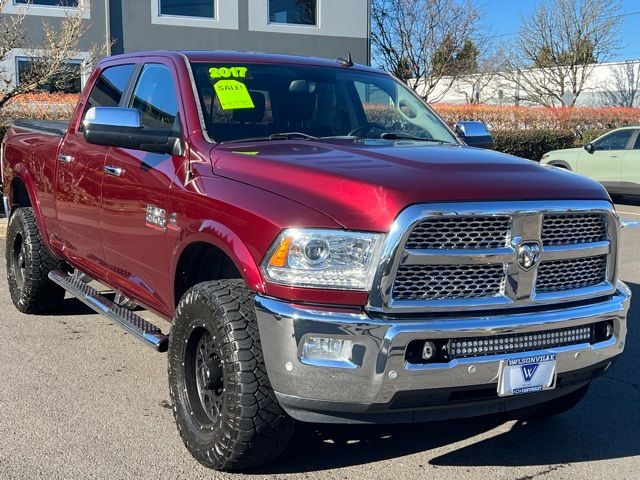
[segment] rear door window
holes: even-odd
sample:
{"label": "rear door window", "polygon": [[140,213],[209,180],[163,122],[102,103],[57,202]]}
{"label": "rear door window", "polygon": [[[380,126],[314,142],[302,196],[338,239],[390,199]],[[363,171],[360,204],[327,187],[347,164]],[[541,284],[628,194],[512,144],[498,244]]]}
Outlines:
{"label": "rear door window", "polygon": [[135,64],[126,64],[106,68],[97,79],[91,91],[87,104],[85,108],[85,112],[93,107],[117,107],[120,103],[129,81],[135,69]]}

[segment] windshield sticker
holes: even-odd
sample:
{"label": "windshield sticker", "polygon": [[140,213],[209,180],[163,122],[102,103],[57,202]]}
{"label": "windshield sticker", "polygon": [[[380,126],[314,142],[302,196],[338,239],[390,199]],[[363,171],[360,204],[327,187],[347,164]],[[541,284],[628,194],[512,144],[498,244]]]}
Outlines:
{"label": "windshield sticker", "polygon": [[232,153],[244,155],[257,156],[261,152],[257,151],[232,151]]}
{"label": "windshield sticker", "polygon": [[214,84],[214,88],[217,94],[222,110],[248,109],[256,108],[249,92],[244,84],[235,80],[220,80]]}
{"label": "windshield sticker", "polygon": [[214,79],[225,78],[245,78],[247,73],[248,69],[247,67],[213,67],[209,69],[210,78]]}

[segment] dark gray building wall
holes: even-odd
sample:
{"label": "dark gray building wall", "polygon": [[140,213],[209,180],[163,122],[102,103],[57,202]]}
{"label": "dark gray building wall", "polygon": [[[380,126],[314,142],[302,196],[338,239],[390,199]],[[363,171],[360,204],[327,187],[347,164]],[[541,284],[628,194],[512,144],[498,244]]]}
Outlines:
{"label": "dark gray building wall", "polygon": [[[85,21],[87,25],[87,31],[80,41],[79,48],[82,51],[89,51],[93,45],[102,44],[106,41],[106,23],[105,6],[108,4],[103,0],[92,0],[90,15]],[[29,12],[23,20],[23,26],[27,35],[29,47],[37,48],[42,44],[43,38],[43,22],[48,24],[59,31],[60,25],[63,20],[63,16],[42,16],[30,13],[36,11],[33,6],[26,12]]]}
{"label": "dark gray building wall", "polygon": [[[115,54],[160,49],[186,50],[190,49],[201,50],[244,50],[307,55],[334,58],[350,50],[355,61],[361,63],[367,63],[369,47],[367,38],[362,38],[322,35],[307,35],[292,33],[253,31],[249,29],[249,3],[257,0],[239,0],[238,30],[155,24],[151,22],[152,13],[150,0],[110,0],[110,23],[111,35],[115,42],[112,52]],[[361,22],[368,22],[367,14],[364,14]],[[350,2],[363,0],[345,0]]]}
{"label": "dark gray building wall", "polygon": [[[81,13],[88,28],[79,43],[78,54],[73,60],[84,60],[90,66],[90,52],[94,46],[103,45],[109,38],[113,43],[110,54],[162,49],[179,50],[241,50],[304,55],[335,58],[350,50],[356,63],[368,63],[369,54],[368,25],[369,0],[318,0],[317,26],[302,26],[271,24],[267,21],[268,0],[215,0],[218,10],[216,19],[207,20],[190,17],[163,16],[158,13],[158,0],[81,0],[85,8]],[[33,5],[28,8],[23,24],[29,40],[27,48],[40,49],[43,41],[43,21],[58,30],[65,15],[71,12],[78,14],[77,10]],[[32,53],[26,49],[13,49],[0,62],[0,67],[17,82],[17,59]],[[24,10],[9,0],[1,15],[14,15]],[[82,84],[86,82],[89,70],[82,73]]]}

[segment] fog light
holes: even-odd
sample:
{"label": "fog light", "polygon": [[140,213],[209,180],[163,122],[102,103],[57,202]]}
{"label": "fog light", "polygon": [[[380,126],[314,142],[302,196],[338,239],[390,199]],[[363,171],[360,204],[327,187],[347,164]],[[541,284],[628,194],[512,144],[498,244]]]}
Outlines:
{"label": "fog light", "polygon": [[611,339],[614,334],[614,327],[613,322],[609,321],[607,322],[603,322],[598,325],[598,332],[600,337],[600,341],[607,340]]}
{"label": "fog light", "polygon": [[308,337],[304,342],[302,350],[303,359],[328,361],[350,363],[353,347],[353,342],[349,340],[321,337]]}
{"label": "fog light", "polygon": [[611,323],[607,323],[605,330],[605,337],[608,339],[612,337],[614,332],[614,329],[612,324]]}
{"label": "fog light", "polygon": [[429,341],[426,341],[423,348],[422,353],[422,359],[428,361],[432,359],[436,354],[436,348],[433,342]]}

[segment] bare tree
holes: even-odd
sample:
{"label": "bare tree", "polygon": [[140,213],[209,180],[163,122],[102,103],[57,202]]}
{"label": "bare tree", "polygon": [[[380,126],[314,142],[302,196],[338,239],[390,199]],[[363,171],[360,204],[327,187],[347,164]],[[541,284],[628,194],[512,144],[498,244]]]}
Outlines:
{"label": "bare tree", "polygon": [[608,82],[602,86],[601,100],[604,106],[615,107],[627,107],[631,108],[640,106],[640,62],[636,61],[626,61],[613,67],[612,75]]}
{"label": "bare tree", "polygon": [[488,55],[480,59],[474,73],[460,76],[453,84],[452,90],[465,97],[466,103],[471,104],[480,104],[492,99],[499,90],[495,88],[496,80],[500,78],[502,72],[506,69],[504,52],[500,50],[492,54]]}
{"label": "bare tree", "polygon": [[616,0],[544,0],[536,9],[531,18],[524,17],[514,51],[507,56],[509,69],[505,77],[515,85],[519,98],[532,103],[547,106],[573,106],[585,88],[585,84],[592,72],[595,64],[608,60],[619,47],[620,3]]}
{"label": "bare tree", "polygon": [[[46,22],[42,24],[42,40],[38,43],[34,43],[28,38],[24,24],[25,16],[30,4],[25,4],[20,13],[13,15],[4,14],[0,16],[0,62],[7,60],[13,49],[23,49],[28,62],[20,71],[20,81],[16,82],[13,72],[0,67],[0,108],[13,99],[23,94],[38,90],[49,85],[63,87],[84,70],[90,69],[93,59],[106,54],[108,45],[98,45],[90,47],[88,58],[79,66],[72,66],[68,61],[79,57],[79,42],[90,27],[90,23],[83,19],[81,7],[74,12],[66,15],[59,23],[57,28]],[[0,11],[3,10],[9,0],[0,0]]]}
{"label": "bare tree", "polygon": [[397,76],[426,99],[433,100],[434,92],[438,86],[438,96],[444,95],[458,76],[469,72],[470,58],[474,61],[481,43],[480,32],[480,12],[471,0],[372,0],[372,51],[374,63]]}

